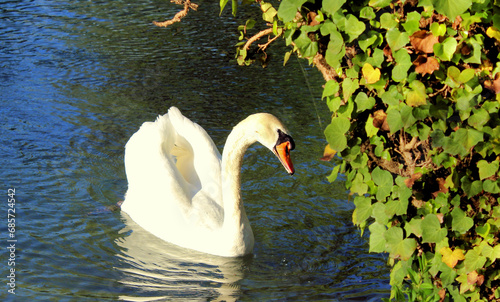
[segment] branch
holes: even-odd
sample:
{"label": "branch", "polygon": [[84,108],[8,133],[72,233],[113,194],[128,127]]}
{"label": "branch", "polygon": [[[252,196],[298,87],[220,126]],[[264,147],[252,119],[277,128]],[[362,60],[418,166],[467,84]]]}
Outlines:
{"label": "branch", "polygon": [[[271,34],[273,31],[272,27],[267,29],[263,30],[258,33],[250,38],[245,44],[243,47],[244,50],[248,50],[248,49],[252,43],[253,43],[264,36],[267,35]],[[266,48],[269,43],[268,42],[265,46]],[[277,38],[279,36],[278,34]]]}
{"label": "branch", "polygon": [[180,22],[182,18],[184,18],[187,14],[190,8],[191,9],[196,11],[198,6],[198,5],[193,3],[192,4],[190,0],[179,0],[171,0],[171,2],[177,4],[181,5],[184,4],[184,8],[183,10],[178,12],[172,19],[165,21],[161,22],[153,21],[153,24],[159,27],[166,27],[177,22]]}

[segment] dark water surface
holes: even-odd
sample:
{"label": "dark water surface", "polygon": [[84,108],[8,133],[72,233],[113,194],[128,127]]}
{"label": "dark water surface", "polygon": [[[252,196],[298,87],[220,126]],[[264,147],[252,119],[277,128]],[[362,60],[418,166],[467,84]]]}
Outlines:
{"label": "dark water surface", "polygon": [[[329,117],[326,106],[320,101],[322,78],[314,69],[293,57],[284,69],[281,58],[284,49],[274,45],[270,50],[275,59],[266,70],[256,65],[243,69],[235,63],[233,46],[237,40],[237,25],[248,17],[261,18],[256,8],[243,8],[236,20],[227,12],[218,18],[218,2],[200,2],[200,8],[178,24],[166,29],[155,28],[150,22],[173,16],[180,8],[166,1],[34,1],[0,1],[0,188],[4,193],[0,207],[0,301],[11,301],[376,301],[389,295],[388,270],[381,255],[368,254],[368,240],[351,223],[352,206],[340,180],[332,185],[325,181],[334,164],[318,161],[325,143],[322,131]],[[235,259],[214,257],[181,249],[159,240],[139,228],[119,212],[101,211],[122,199],[127,186],[123,163],[124,144],[142,123],[166,112],[173,105],[179,107],[184,114],[204,127],[221,149],[232,126],[249,114],[261,111],[273,112],[286,124],[294,137],[297,148],[292,154],[296,169],[294,177],[288,176],[275,157],[261,146],[255,145],[249,149],[244,161],[242,186],[245,205],[257,240],[253,256]],[[15,295],[7,293],[10,268],[15,268]],[[8,229],[8,208],[15,208],[15,229]],[[15,187],[15,204],[8,202],[7,190]],[[14,267],[7,246],[15,244]]]}

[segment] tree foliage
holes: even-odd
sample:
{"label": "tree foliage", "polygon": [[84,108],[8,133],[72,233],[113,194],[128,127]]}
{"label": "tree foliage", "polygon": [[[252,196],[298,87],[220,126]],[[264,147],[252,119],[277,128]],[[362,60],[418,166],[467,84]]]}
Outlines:
{"label": "tree foliage", "polygon": [[[237,51],[238,63],[243,65],[253,63],[252,45],[264,36],[269,40],[255,48],[264,54],[269,44],[281,37],[292,49],[284,56],[284,64],[293,52],[318,67],[326,81],[322,96],[332,114],[331,122],[324,131],[327,142],[324,158],[331,159],[336,153],[342,160],[328,178],[332,183],[340,172],[346,175],[346,186],[351,192],[355,206],[352,223],[370,231],[370,252],[387,252],[391,266],[391,299],[400,300],[451,301],[486,301],[500,298],[500,247],[498,240],[500,225],[500,181],[499,177],[500,133],[500,66],[498,62],[500,34],[500,8],[496,0],[376,0],[364,1],[342,0],[283,0],[278,3],[257,1],[268,28],[247,37],[257,21],[248,19],[239,29],[241,33]],[[232,10],[236,12],[238,1],[232,0]],[[229,1],[221,0],[221,11]]]}

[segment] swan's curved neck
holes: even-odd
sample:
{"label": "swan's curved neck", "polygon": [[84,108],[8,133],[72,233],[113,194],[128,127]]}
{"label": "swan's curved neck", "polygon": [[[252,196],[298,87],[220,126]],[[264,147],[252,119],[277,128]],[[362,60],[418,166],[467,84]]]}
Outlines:
{"label": "swan's curved neck", "polygon": [[254,138],[246,134],[247,127],[241,123],[234,127],[232,132],[228,136],[222,155],[222,195],[224,211],[224,223],[225,227],[230,227],[229,222],[234,227],[239,228],[248,221],[241,199],[240,190],[240,182],[241,170],[244,154],[248,147],[255,142]]}

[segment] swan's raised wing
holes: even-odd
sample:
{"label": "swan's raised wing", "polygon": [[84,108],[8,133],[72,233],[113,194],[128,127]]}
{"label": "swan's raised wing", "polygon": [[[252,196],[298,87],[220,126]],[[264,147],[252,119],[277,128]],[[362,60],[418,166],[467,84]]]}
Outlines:
{"label": "swan's raised wing", "polygon": [[191,179],[195,179],[194,174],[199,181],[199,187],[203,194],[220,205],[222,203],[221,180],[221,156],[213,141],[203,128],[182,115],[180,111],[175,107],[171,107],[168,112],[168,116],[177,136],[175,140],[175,145],[171,153],[181,159],[179,168],[182,174],[191,175]]}

